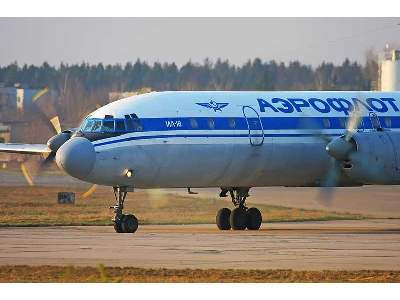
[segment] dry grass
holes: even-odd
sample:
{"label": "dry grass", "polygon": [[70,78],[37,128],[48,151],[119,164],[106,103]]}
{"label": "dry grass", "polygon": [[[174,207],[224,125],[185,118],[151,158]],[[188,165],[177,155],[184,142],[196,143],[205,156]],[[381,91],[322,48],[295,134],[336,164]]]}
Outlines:
{"label": "dry grass", "polygon": [[349,271],[304,271],[282,270],[233,270],[207,269],[203,270],[197,269],[149,269],[128,267],[124,268],[116,267],[105,267],[100,264],[97,268],[93,267],[79,267],[69,266],[65,267],[57,266],[0,266],[0,282],[357,282],[400,282],[400,271],[387,271],[371,270]]}
{"label": "dry grass", "polygon": [[[77,198],[75,205],[57,204],[57,192],[66,190],[65,188],[34,186],[36,187],[0,187],[0,226],[28,226],[51,225],[110,225],[113,212],[108,207],[114,204],[114,197],[111,189],[100,187],[90,198],[85,200],[80,197],[85,190],[75,187],[67,190],[76,192]],[[174,195],[151,191],[139,191],[134,193],[129,193],[125,204],[125,211],[134,212],[142,224],[189,224],[214,223],[217,210],[223,207],[231,207],[231,202],[221,199],[202,199],[195,197]],[[262,211],[264,220],[270,222],[287,221],[350,219],[360,219],[365,218],[360,215],[330,212],[315,210],[308,210],[266,205],[256,205]]]}

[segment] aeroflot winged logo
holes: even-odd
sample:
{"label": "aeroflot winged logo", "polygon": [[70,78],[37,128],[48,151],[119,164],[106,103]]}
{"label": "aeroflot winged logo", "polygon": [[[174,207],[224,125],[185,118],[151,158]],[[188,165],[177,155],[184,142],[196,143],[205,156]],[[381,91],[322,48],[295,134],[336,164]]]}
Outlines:
{"label": "aeroflot winged logo", "polygon": [[218,103],[213,100],[209,100],[211,101],[207,103],[197,103],[195,104],[211,109],[215,110],[213,112],[222,111],[222,108],[226,107],[229,103]]}

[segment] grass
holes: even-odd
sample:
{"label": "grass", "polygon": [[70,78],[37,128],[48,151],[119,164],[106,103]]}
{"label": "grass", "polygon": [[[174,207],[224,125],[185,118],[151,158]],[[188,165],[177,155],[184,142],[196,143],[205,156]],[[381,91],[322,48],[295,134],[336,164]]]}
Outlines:
{"label": "grass", "polygon": [[50,266],[0,266],[0,282],[105,282],[209,282],[301,282],[350,282],[354,283],[369,282],[400,282],[400,271],[361,270],[357,271],[305,271],[283,270],[241,270],[229,269],[225,270],[217,269],[151,269],[128,267],[123,268],[119,267],[106,267],[100,264],[98,267]]}
{"label": "grass", "polygon": [[[77,197],[75,205],[57,203],[57,192],[67,189],[63,188],[51,187],[0,187],[0,226],[40,226],[63,225],[110,225],[113,211],[109,209],[109,205],[114,205],[114,196],[110,188],[101,187],[88,199],[82,199],[83,189],[75,187],[67,190],[71,191],[76,192]],[[140,191],[133,193],[129,193],[125,203],[125,211],[134,213],[138,218],[141,224],[195,224],[214,223],[216,213],[220,208],[233,206],[229,201],[222,199],[204,199],[188,196],[181,196],[153,191]],[[262,211],[264,220],[268,222],[323,220],[331,220],[344,219],[348,220],[361,219],[366,217],[357,214],[339,213],[316,210],[309,210],[268,205],[256,205]]]}

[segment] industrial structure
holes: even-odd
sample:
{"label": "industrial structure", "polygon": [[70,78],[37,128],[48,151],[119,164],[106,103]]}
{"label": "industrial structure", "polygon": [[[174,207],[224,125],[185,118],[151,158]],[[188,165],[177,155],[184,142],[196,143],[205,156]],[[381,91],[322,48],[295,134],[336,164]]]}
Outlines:
{"label": "industrial structure", "polygon": [[400,49],[388,49],[388,46],[382,55],[380,59],[380,68],[379,73],[380,81],[379,79],[380,84],[379,89],[382,91],[400,91]]}
{"label": "industrial structure", "polygon": [[29,109],[33,101],[33,97],[37,94],[39,90],[37,89],[24,88],[17,84],[12,87],[6,87],[0,83],[0,112],[5,112],[3,111],[11,112],[15,111],[19,113],[23,113],[25,109]]}
{"label": "industrial structure", "polygon": [[[9,143],[11,140],[11,133],[10,126],[5,125],[1,123],[0,124],[0,143]],[[6,153],[0,153],[0,168],[6,168],[8,163],[10,159],[10,155]]]}

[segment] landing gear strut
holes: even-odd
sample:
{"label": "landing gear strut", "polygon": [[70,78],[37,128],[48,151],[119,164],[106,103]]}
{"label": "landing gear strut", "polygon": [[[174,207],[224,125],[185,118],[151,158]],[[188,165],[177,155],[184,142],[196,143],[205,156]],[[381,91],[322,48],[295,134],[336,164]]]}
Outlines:
{"label": "landing gear strut", "polygon": [[242,230],[246,229],[253,230],[257,230],[260,228],[262,221],[262,216],[260,211],[256,208],[247,208],[245,203],[246,199],[249,195],[250,188],[244,187],[231,187],[227,188],[221,188],[220,197],[227,197],[228,192],[231,195],[232,202],[235,207],[232,211],[228,208],[223,208],[219,210],[216,217],[216,221],[217,225],[220,230],[230,230],[231,228],[234,230]]}
{"label": "landing gear strut", "polygon": [[115,216],[113,217],[114,228],[117,233],[133,233],[137,230],[138,226],[138,220],[133,214],[125,215],[123,213],[124,202],[128,191],[128,187],[113,187],[114,194],[116,201],[116,205],[110,208],[114,209]]}

